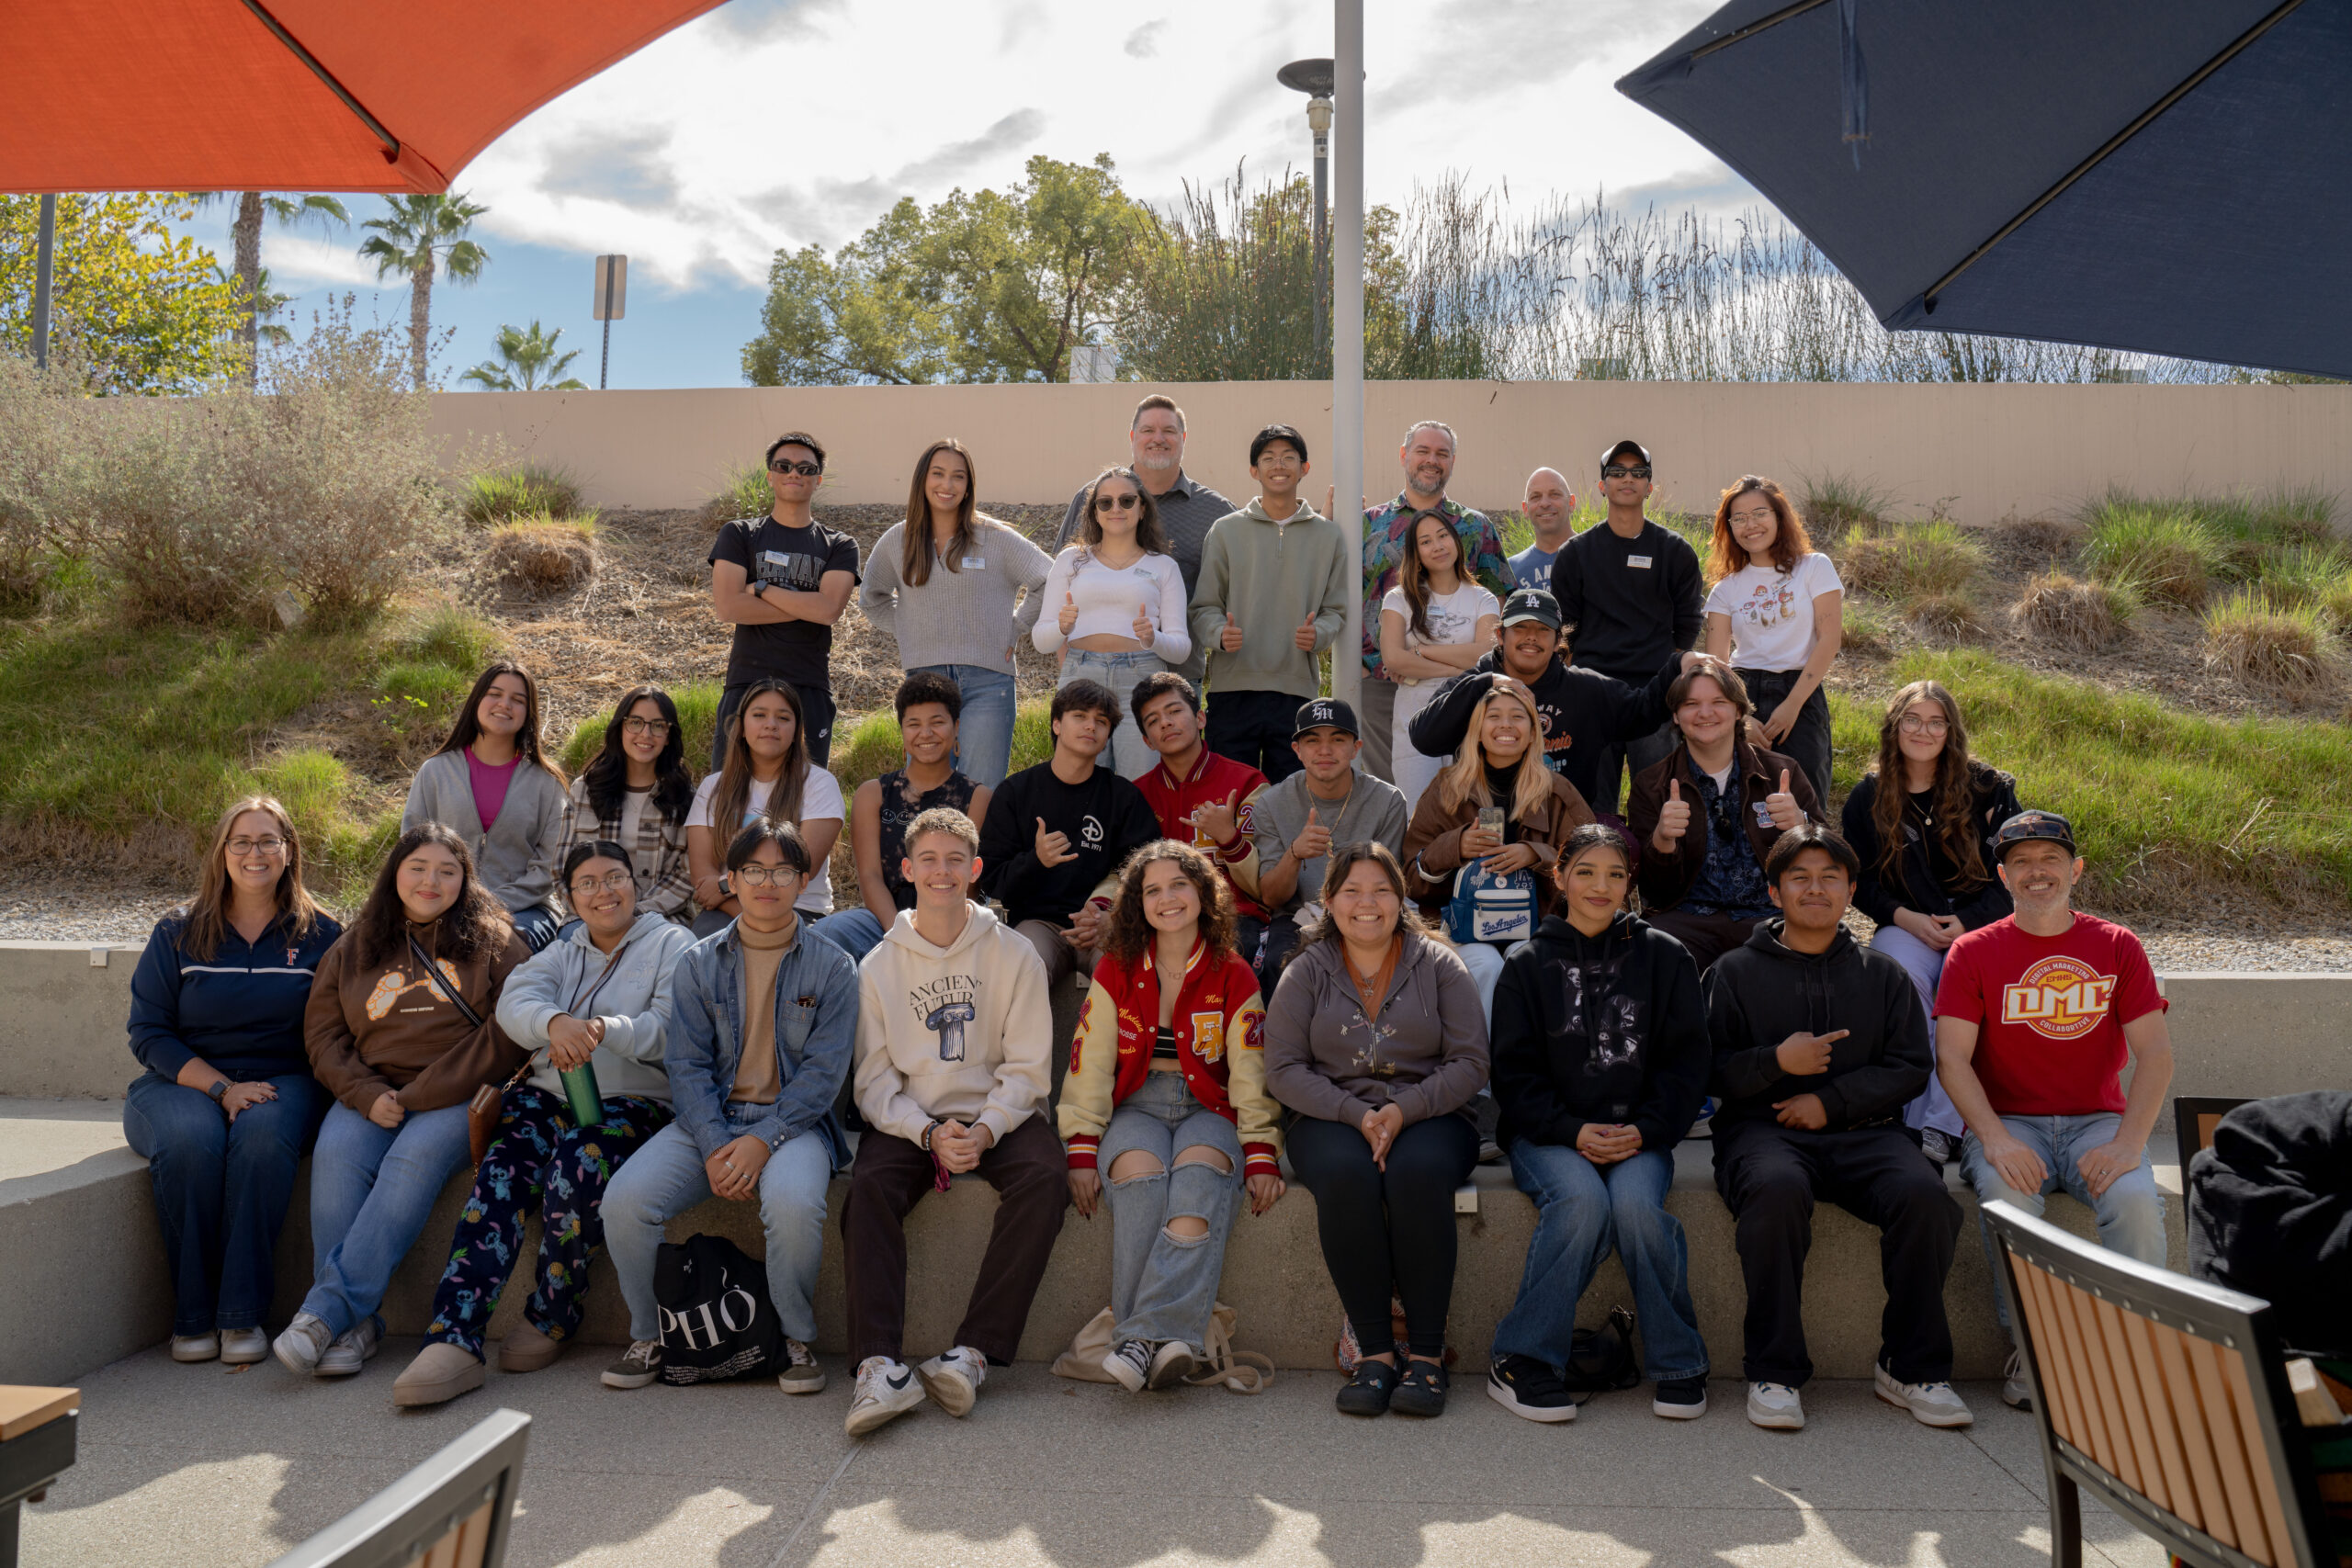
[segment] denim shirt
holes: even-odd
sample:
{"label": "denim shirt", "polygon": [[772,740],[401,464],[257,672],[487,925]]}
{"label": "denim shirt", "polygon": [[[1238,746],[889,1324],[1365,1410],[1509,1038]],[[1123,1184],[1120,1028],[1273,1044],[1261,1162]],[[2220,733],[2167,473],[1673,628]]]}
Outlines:
{"label": "denim shirt", "polygon": [[683,953],[673,974],[663,1052],[676,1120],[686,1130],[706,1160],[738,1136],[757,1135],[774,1150],[804,1133],[821,1126],[829,1135],[835,1171],[849,1163],[844,1134],[832,1108],[853,1061],[858,995],[856,968],[844,953],[831,942],[811,939],[804,918],[777,966],[774,1007],[780,1093],[773,1104],[729,1101],[742,1052],[743,1013],[741,950],[733,923]]}
{"label": "denim shirt", "polygon": [[1708,834],[1706,857],[1698,876],[1679,907],[1696,913],[1713,913],[1741,919],[1767,917],[1776,912],[1770,901],[1765,875],[1739,817],[1741,795],[1736,767],[1732,776],[1733,789],[1719,788],[1712,775],[1702,772],[1694,761],[1689,770],[1696,783],[1700,809],[1696,814],[1705,825]]}

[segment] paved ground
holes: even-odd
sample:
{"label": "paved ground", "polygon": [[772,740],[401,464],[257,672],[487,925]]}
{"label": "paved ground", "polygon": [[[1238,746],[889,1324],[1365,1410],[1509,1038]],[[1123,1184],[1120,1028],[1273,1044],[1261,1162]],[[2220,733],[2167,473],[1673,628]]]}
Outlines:
{"label": "paved ground", "polygon": [[[398,1340],[355,1382],[296,1382],[277,1368],[179,1367],[151,1350],[86,1378],[81,1462],[24,1521],[27,1565],[257,1565],[345,1511],[502,1403],[536,1416],[511,1563],[809,1568],[858,1564],[1345,1564],[1351,1568],[1468,1564],[1819,1564],[2001,1568],[2047,1562],[2046,1515],[2030,1419],[1999,1407],[1992,1385],[1965,1387],[1981,1424],[1963,1434],[1924,1429],[1853,1382],[1808,1389],[1809,1431],[1765,1434],[1741,1417],[1738,1384],[1717,1382],[1711,1414],[1690,1426],[1653,1418],[1645,1393],[1603,1396],[1569,1427],[1537,1427],[1510,1416],[1466,1382],[1442,1420],[1350,1422],[1330,1409],[1337,1376],[1288,1372],[1257,1399],[1206,1389],[1138,1399],[1107,1386],[1069,1384],[1032,1363],[995,1374],[964,1424],[925,1406],[861,1444],[843,1438],[844,1375],[822,1396],[791,1401],[765,1383],[615,1394],[594,1382],[602,1353],[583,1354],[526,1379],[492,1372],[488,1388],[434,1413],[396,1413],[389,1387],[415,1344]],[[2161,1568],[2163,1554],[2115,1518],[2091,1514],[2091,1562]]]}

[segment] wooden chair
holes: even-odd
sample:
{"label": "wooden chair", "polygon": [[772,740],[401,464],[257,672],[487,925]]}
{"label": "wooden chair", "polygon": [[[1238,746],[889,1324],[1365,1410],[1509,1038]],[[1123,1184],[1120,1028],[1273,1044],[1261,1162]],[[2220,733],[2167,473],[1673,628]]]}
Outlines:
{"label": "wooden chair", "polygon": [[2228,1111],[2251,1101],[2243,1098],[2204,1097],[2183,1097],[2174,1099],[2177,1156],[2185,1189],[2188,1168],[2195,1156],[2211,1145],[2215,1126]]}
{"label": "wooden chair", "polygon": [[517,1411],[501,1408],[354,1511],[277,1560],[270,1568],[503,1568],[531,1417]]}
{"label": "wooden chair", "polygon": [[2298,1418],[2266,1302],[2123,1258],[1997,1201],[1984,1206],[2001,1249],[1999,1279],[2031,1380],[2047,1477],[2054,1568],[2076,1568],[2083,1562],[2079,1490],[2082,1486],[2188,1562],[2205,1568],[2336,1568],[2309,1450],[2291,1431]]}

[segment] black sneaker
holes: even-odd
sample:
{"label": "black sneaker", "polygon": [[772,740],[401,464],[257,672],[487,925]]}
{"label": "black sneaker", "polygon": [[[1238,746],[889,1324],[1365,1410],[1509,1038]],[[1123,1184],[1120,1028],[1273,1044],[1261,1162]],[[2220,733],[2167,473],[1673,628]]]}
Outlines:
{"label": "black sneaker", "polygon": [[1486,1385],[1490,1397],[1521,1418],[1543,1423],[1565,1423],[1574,1420],[1577,1407],[1555,1369],[1535,1358],[1510,1353],[1495,1359]]}
{"label": "black sneaker", "polygon": [[1392,1365],[1365,1358],[1359,1361],[1347,1385],[1340,1391],[1335,1403],[1340,1413],[1359,1416],[1377,1416],[1388,1411],[1398,1377],[1398,1370]]}
{"label": "black sneaker", "polygon": [[1423,1417],[1433,1417],[1442,1414],[1450,1382],[1449,1375],[1442,1364],[1430,1360],[1410,1360],[1400,1377],[1390,1402],[1390,1408],[1397,1414]]}
{"label": "black sneaker", "polygon": [[1702,1375],[1672,1380],[1662,1380],[1655,1385],[1653,1411],[1657,1416],[1671,1419],[1694,1419],[1704,1415],[1707,1408],[1705,1377]]}

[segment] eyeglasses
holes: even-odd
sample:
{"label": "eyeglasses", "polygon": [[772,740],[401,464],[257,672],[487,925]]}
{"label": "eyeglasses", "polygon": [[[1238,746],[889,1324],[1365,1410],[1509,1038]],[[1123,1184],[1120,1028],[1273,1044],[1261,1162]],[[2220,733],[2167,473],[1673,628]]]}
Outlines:
{"label": "eyeglasses", "polygon": [[265,856],[275,856],[284,853],[288,846],[285,839],[277,837],[251,838],[242,837],[228,840],[226,847],[231,855],[247,856],[258,853]]}
{"label": "eyeglasses", "polygon": [[787,865],[767,866],[754,863],[745,865],[729,873],[730,881],[739,881],[750,886],[784,886],[804,874]]}
{"label": "eyeglasses", "polygon": [[629,872],[617,870],[601,877],[582,877],[574,879],[571,886],[575,896],[585,897],[598,891],[617,892],[631,887],[634,879]]}
{"label": "eyeglasses", "polygon": [[624,720],[623,728],[625,734],[635,736],[650,736],[656,738],[666,738],[673,728],[670,721],[663,719],[649,719],[631,716]]}
{"label": "eyeglasses", "polygon": [[1122,511],[1133,510],[1140,506],[1140,497],[1133,493],[1114,496],[1110,495],[1101,496],[1096,499],[1095,508],[1099,513],[1114,509]]}
{"label": "eyeglasses", "polygon": [[1647,480],[1652,478],[1653,470],[1649,465],[1624,465],[1612,464],[1604,466],[1601,475],[1605,481],[1627,478]]}
{"label": "eyeglasses", "polygon": [[770,464],[770,471],[778,475],[797,475],[807,478],[817,478],[822,473],[821,466],[816,463],[784,460]]}
{"label": "eyeglasses", "polygon": [[1897,723],[1901,733],[1907,735],[1941,738],[1947,734],[1950,727],[1947,720],[1940,718],[1922,718],[1905,715]]}

